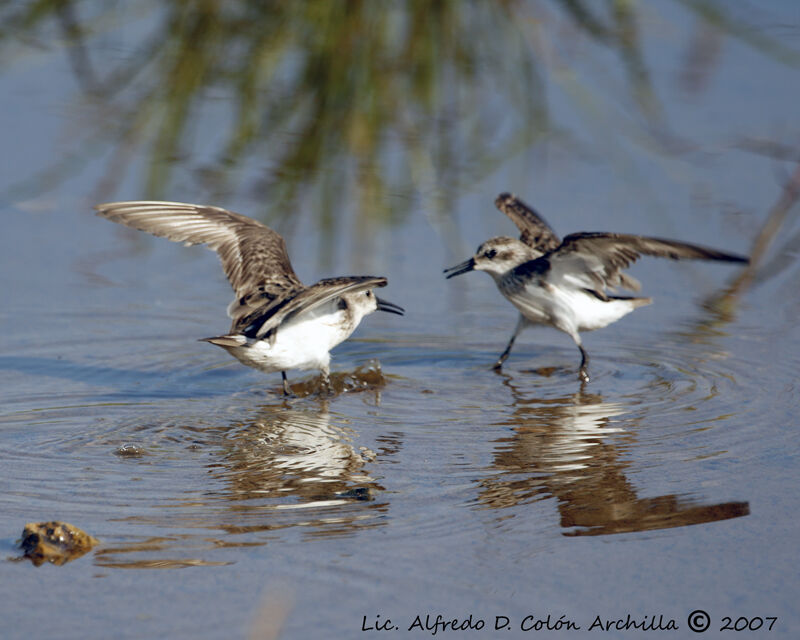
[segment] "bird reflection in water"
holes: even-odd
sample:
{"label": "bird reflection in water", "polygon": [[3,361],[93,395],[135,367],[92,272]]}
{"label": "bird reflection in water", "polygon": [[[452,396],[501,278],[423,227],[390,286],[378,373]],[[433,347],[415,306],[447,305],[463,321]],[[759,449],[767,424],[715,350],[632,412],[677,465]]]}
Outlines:
{"label": "bird reflection in water", "polygon": [[585,392],[583,384],[577,393],[560,398],[527,398],[514,384],[511,375],[502,374],[505,386],[510,389],[516,409],[511,419],[504,423],[512,428],[511,436],[498,440],[492,467],[501,473],[480,481],[479,503],[487,507],[501,509],[551,497],[557,500],[563,534],[569,536],[610,534],[685,526],[745,516],[749,514],[749,504],[745,502],[703,504],[690,497],[673,494],[651,497],[639,497],[635,487],[625,475],[631,463],[620,444],[618,434],[623,431],[609,419],[626,413],[621,403],[604,402],[601,395]]}
{"label": "bird reflection in water", "polygon": [[[349,535],[360,529],[384,525],[389,504],[381,499],[386,493],[365,468],[377,454],[353,442],[357,435],[329,412],[327,399],[296,408],[285,402],[261,406],[251,418],[219,427],[214,438],[215,454],[207,469],[219,482],[207,482],[208,488],[171,502],[167,511],[162,508],[125,518],[128,522],[155,527],[163,534],[106,546],[97,553],[96,563],[101,566],[123,568],[177,568],[187,566],[227,564],[228,556],[219,561],[218,549],[262,545],[290,528],[301,527],[309,538]],[[377,402],[378,389],[364,391],[367,401]],[[382,448],[380,456],[393,455],[391,450]]]}
{"label": "bird reflection in water", "polygon": [[[388,505],[374,499],[383,488],[369,474],[365,467],[376,455],[370,449],[353,444],[354,434],[346,427],[331,420],[327,400],[320,400],[315,407],[295,408],[286,403],[263,405],[254,418],[233,427],[225,434],[221,459],[212,466],[216,475],[226,481],[227,489],[221,497],[229,504],[221,528],[231,534],[276,530],[299,525],[308,528],[310,536],[347,535],[360,527],[379,525]],[[378,390],[373,388],[374,398],[378,402]]]}
{"label": "bird reflection in water", "polygon": [[223,461],[213,465],[229,483],[228,499],[235,501],[279,498],[280,503],[265,505],[277,509],[290,509],[302,506],[320,506],[353,499],[368,500],[380,488],[364,469],[366,463],[373,459],[375,454],[365,447],[356,447],[352,442],[352,434],[345,428],[331,423],[326,401],[322,401],[318,410],[293,408],[283,404],[263,405],[255,419],[232,429],[225,438]]}

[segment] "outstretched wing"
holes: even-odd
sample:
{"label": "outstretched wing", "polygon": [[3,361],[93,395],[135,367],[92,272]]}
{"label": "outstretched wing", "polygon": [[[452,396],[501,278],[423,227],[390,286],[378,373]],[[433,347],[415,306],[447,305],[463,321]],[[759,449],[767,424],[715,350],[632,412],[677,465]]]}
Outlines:
{"label": "outstretched wing", "polygon": [[560,243],[558,236],[543,218],[528,205],[512,194],[502,193],[495,199],[495,206],[512,220],[521,232],[520,240],[529,246],[543,253],[556,249]]}
{"label": "outstretched wing", "polygon": [[561,278],[576,285],[600,291],[604,288],[621,286],[638,291],[638,282],[621,272],[643,255],[668,258],[676,260],[685,259],[715,260],[740,263],[747,263],[749,258],[683,242],[631,235],[608,233],[585,233],[569,234],[559,248],[540,259],[549,261],[552,278]]}
{"label": "outstretched wing", "polygon": [[280,325],[298,314],[307,312],[347,293],[353,293],[387,285],[386,277],[364,276],[347,276],[322,280],[291,297],[278,301],[254,311],[250,314],[241,318],[234,326],[235,331],[251,338],[263,338],[274,333]]}
{"label": "outstretched wing", "polygon": [[189,245],[204,244],[219,254],[223,269],[237,296],[227,311],[236,321],[256,308],[263,307],[265,301],[274,302],[305,289],[291,266],[284,240],[277,232],[250,218],[218,207],[172,202],[142,201],[104,203],[95,207],[99,215],[120,224]]}

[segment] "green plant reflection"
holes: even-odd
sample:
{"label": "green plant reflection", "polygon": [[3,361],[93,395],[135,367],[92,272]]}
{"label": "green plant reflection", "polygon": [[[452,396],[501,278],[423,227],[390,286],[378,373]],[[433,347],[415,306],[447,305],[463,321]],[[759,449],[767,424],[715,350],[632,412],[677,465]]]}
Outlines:
{"label": "green plant reflection", "polygon": [[[504,161],[543,138],[574,142],[574,134],[550,111],[551,93],[561,84],[572,105],[590,118],[605,92],[568,51],[581,37],[593,46],[614,52],[641,118],[629,136],[668,130],[644,57],[640,23],[646,7],[635,2],[562,0],[535,3],[512,0],[462,3],[454,0],[265,2],[209,0],[140,1],[122,4],[92,1],[45,0],[0,8],[0,45],[9,65],[30,46],[62,42],[90,112],[90,123],[75,152],[53,160],[21,188],[38,189],[64,179],[93,159],[101,156],[106,162],[95,197],[112,198],[133,171],[141,170],[143,184],[136,196],[160,199],[191,191],[196,199],[225,203],[242,190],[265,202],[267,216],[290,215],[299,199],[312,195],[323,231],[330,231],[343,202],[355,202],[359,220],[387,222],[405,213],[414,198],[427,198],[426,209],[443,212],[452,194],[490,173]],[[684,0],[706,34],[722,32],[785,64],[797,64],[798,55],[727,15],[725,5],[702,0]],[[591,47],[580,55],[591,58]]]}

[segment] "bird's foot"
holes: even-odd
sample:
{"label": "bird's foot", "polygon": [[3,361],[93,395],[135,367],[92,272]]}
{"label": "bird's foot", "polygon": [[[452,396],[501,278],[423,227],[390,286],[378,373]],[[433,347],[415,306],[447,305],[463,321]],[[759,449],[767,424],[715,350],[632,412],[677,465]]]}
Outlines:
{"label": "bird's foot", "polygon": [[320,376],[319,395],[322,397],[331,397],[335,395],[335,391],[334,389],[329,375],[323,374]]}

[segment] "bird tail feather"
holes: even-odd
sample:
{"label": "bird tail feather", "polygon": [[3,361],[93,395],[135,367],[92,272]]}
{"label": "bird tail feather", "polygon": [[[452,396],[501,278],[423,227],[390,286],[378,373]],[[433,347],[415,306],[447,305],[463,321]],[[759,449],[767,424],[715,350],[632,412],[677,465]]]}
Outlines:
{"label": "bird tail feather", "polygon": [[246,337],[241,335],[225,335],[223,336],[204,338],[200,339],[200,341],[205,341],[224,348],[237,347],[244,346],[247,341]]}

